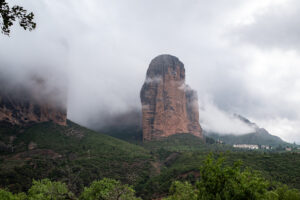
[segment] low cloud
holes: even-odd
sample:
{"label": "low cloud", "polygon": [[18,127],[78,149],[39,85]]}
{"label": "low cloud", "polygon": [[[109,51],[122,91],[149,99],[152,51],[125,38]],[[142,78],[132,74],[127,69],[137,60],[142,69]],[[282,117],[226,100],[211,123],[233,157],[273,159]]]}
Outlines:
{"label": "low cloud", "polygon": [[[44,71],[36,70],[29,70],[21,71],[16,73],[12,67],[7,70],[0,73],[0,94],[5,96],[10,99],[18,101],[19,100],[27,100],[33,103],[42,104],[46,104],[50,105],[54,107],[60,108],[65,110],[67,107],[67,82],[65,74],[61,73],[56,74],[53,70],[42,70]],[[26,66],[23,67],[26,68]]]}
{"label": "low cloud", "polygon": [[209,132],[215,132],[221,134],[234,134],[239,135],[254,132],[255,130],[254,128],[248,125],[233,115],[226,112],[217,107],[209,97],[205,97],[207,98],[202,98],[200,101],[200,123],[203,129]]}

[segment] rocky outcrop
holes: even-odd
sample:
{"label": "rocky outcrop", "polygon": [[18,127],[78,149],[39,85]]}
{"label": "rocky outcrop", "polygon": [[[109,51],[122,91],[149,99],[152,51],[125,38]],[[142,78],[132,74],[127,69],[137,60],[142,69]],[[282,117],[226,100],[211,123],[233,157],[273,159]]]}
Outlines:
{"label": "rocky outcrop", "polygon": [[169,55],[160,55],[152,60],[148,69],[145,82],[141,90],[140,96],[142,104],[142,112],[143,140],[155,140],[178,133],[190,133],[203,139],[202,131],[199,122],[198,104],[197,93],[185,84],[185,69],[183,63],[176,57]]}
{"label": "rocky outcrop", "polygon": [[0,84],[0,122],[6,122],[15,125],[21,125],[23,126],[35,123],[38,123],[50,121],[60,125],[66,125],[66,118],[67,120],[65,101],[66,100],[62,101],[60,96],[62,92],[57,88],[51,88],[50,90],[46,83],[43,79],[35,77],[31,77],[31,79],[23,85],[21,84],[11,84],[9,81],[1,79]]}

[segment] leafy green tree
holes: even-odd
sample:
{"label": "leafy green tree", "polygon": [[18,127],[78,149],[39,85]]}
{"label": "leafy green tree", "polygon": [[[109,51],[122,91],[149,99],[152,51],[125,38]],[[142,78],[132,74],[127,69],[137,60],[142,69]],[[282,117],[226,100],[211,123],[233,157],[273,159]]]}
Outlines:
{"label": "leafy green tree", "polygon": [[198,199],[213,200],[229,200],[233,199],[238,200],[248,200],[265,199],[269,183],[259,176],[260,175],[247,169],[243,171],[241,169],[241,162],[236,162],[233,167],[229,166],[224,166],[224,158],[220,158],[216,160],[213,159],[212,155],[209,155],[200,169],[200,179],[197,183],[197,188],[199,191],[199,195]]}
{"label": "leafy green tree", "polygon": [[0,189],[0,199],[3,200],[27,200],[27,197],[25,193],[13,194],[10,192],[6,190],[2,189]]}
{"label": "leafy green tree", "polygon": [[48,179],[42,179],[41,181],[37,181],[33,180],[33,184],[31,188],[28,191],[28,199],[31,200],[43,199],[44,200],[58,200],[71,199],[73,195],[69,192],[67,187],[65,183],[57,182],[53,182]]}
{"label": "leafy green tree", "polygon": [[294,189],[289,189],[288,186],[284,185],[277,188],[277,189],[268,193],[268,199],[271,200],[300,200],[300,192],[298,190]]}
{"label": "leafy green tree", "polygon": [[139,198],[135,197],[135,192],[131,187],[127,185],[123,185],[118,181],[111,179],[105,178],[101,180],[93,182],[90,187],[85,187],[83,192],[80,197],[81,200],[139,200]]}
{"label": "leafy green tree", "polygon": [[164,200],[197,200],[197,192],[195,189],[190,183],[186,182],[174,181],[170,188],[170,192],[172,195],[168,197],[163,199]]}
{"label": "leafy green tree", "polygon": [[6,190],[2,189],[0,189],[0,199],[3,200],[15,200],[15,199],[14,195],[10,192]]}
{"label": "leafy green tree", "polygon": [[[242,170],[241,166],[241,162],[237,162],[232,166],[225,166],[223,157],[216,159],[209,155],[200,169],[200,178],[196,183],[195,187],[186,182],[184,183],[176,181],[173,183],[170,189],[171,196],[164,199],[167,200],[191,200],[195,199],[200,200],[300,200],[300,192],[295,189],[290,189],[285,185],[277,186],[273,186],[261,176],[258,172],[252,171],[248,169]],[[269,189],[273,187],[273,190]]]}
{"label": "leafy green tree", "polygon": [[26,194],[24,193],[17,193],[19,194],[15,194],[15,200],[27,200],[28,199]]}
{"label": "leafy green tree", "polygon": [[11,8],[5,0],[0,0],[0,20],[1,32],[6,35],[10,35],[10,28],[18,18],[19,24],[24,30],[28,30],[31,31],[35,29],[36,28],[36,24],[33,20],[35,15],[31,12],[27,14],[27,10],[20,6],[16,5],[12,7]]}

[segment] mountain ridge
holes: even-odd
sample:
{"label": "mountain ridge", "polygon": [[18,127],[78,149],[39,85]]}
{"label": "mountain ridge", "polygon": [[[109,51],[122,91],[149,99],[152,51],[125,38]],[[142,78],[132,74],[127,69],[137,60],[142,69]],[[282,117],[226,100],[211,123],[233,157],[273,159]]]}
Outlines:
{"label": "mountain ridge", "polygon": [[254,128],[255,131],[253,132],[240,135],[232,134],[223,134],[215,132],[204,131],[204,135],[212,138],[216,140],[220,140],[227,144],[233,145],[234,144],[250,144],[265,145],[274,146],[276,147],[281,145],[282,146],[288,145],[289,143],[284,141],[279,137],[271,134],[265,129],[260,127],[256,124],[252,122],[248,119],[240,115],[234,114],[235,117],[239,119],[246,124]]}

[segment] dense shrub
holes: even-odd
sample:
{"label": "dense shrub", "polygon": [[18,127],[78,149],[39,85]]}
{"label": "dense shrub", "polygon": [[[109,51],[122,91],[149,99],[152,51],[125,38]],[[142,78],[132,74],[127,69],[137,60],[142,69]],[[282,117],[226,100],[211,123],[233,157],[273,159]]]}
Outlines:
{"label": "dense shrub", "polygon": [[48,200],[58,200],[71,199],[73,195],[69,191],[66,185],[66,184],[59,182],[53,182],[48,179],[44,179],[40,181],[35,181],[34,179],[32,187],[29,189],[28,194],[28,200],[35,200],[39,199]]}
{"label": "dense shrub", "polygon": [[241,166],[241,162],[237,162],[232,166],[224,166],[224,158],[215,159],[210,155],[209,155],[200,169],[200,177],[194,186],[186,182],[182,183],[177,181],[173,183],[170,189],[170,196],[164,199],[167,200],[184,200],[188,199],[207,200],[296,200],[300,199],[300,192],[294,189],[290,189],[286,186],[280,186],[274,189],[270,189],[270,183],[262,177],[259,173],[248,169],[242,170]]}
{"label": "dense shrub", "polygon": [[135,192],[131,187],[127,185],[123,185],[118,181],[111,179],[105,178],[101,180],[93,182],[90,187],[85,187],[83,192],[80,197],[81,200],[137,200],[140,199],[135,197]]}
{"label": "dense shrub", "polygon": [[10,192],[4,189],[0,189],[0,200],[27,200],[27,197],[25,193],[13,194]]}

